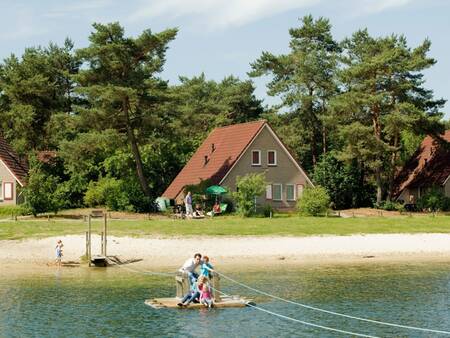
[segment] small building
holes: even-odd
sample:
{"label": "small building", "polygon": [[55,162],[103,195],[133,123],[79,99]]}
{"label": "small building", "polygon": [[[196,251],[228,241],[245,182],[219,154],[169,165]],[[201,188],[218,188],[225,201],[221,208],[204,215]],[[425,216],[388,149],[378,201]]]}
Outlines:
{"label": "small building", "polygon": [[236,191],[236,178],[251,173],[264,173],[268,183],[264,196],[257,197],[257,205],[269,204],[276,209],[291,209],[295,207],[297,199],[301,197],[304,187],[314,185],[298,162],[286,147],[267,122],[262,120],[217,128],[213,130],[181,171],[161,196],[171,199],[175,199],[177,203],[182,203],[185,194],[184,187],[188,185],[194,185],[206,180],[210,180],[212,184],[222,185],[232,191]]}
{"label": "small building", "polygon": [[435,138],[428,136],[423,140],[418,150],[399,172],[396,176],[394,187],[394,195],[398,201],[403,201],[407,204],[413,204],[430,189],[434,187],[442,190],[447,197],[450,197],[450,130],[448,130],[439,138]]}
{"label": "small building", "polygon": [[7,142],[0,135],[0,206],[7,205],[15,205],[23,202],[23,197],[21,191],[25,184],[28,171],[28,167],[26,163],[20,159]]}

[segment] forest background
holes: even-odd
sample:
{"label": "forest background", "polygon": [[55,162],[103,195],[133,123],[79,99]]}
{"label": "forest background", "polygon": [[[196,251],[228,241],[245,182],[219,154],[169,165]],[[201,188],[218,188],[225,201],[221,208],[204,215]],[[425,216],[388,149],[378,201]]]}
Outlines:
{"label": "forest background", "polygon": [[[19,57],[12,55],[0,64],[0,133],[30,165],[30,175],[24,193],[33,213],[103,204],[114,210],[145,212],[153,208],[152,201],[162,193],[211,130],[215,127],[261,119],[266,119],[294,154],[316,184],[325,186],[336,209],[378,205],[393,198],[395,173],[414,153],[425,135],[439,136],[450,124],[443,119],[444,98],[435,98],[431,89],[426,88],[423,71],[435,64],[436,60],[428,56],[431,44],[429,40],[411,48],[403,35],[397,34],[381,37],[372,37],[365,28],[340,41],[333,39],[329,19],[304,16],[297,27],[290,29],[289,53],[281,55],[265,52],[249,66],[249,77],[268,77],[267,94],[279,98],[280,105],[266,106],[255,95],[255,86],[251,80],[243,80],[231,75],[219,82],[207,79],[203,73],[191,78],[181,77],[180,84],[172,85],[161,76],[170,42],[176,38],[177,29],[168,29],[157,33],[147,30],[137,37],[128,37],[120,23],[94,24],[87,48],[76,49],[69,38],[61,47],[51,43],[46,47],[30,47]],[[42,150],[52,155],[42,162]]]}

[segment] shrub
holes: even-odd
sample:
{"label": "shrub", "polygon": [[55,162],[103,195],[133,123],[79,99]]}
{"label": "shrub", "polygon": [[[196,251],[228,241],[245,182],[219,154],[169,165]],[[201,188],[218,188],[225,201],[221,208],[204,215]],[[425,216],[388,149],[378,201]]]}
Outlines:
{"label": "shrub", "polygon": [[0,217],[12,217],[21,215],[25,215],[27,214],[27,210],[23,206],[17,205],[12,205],[10,206],[1,206],[0,209]]}
{"label": "shrub", "polygon": [[419,210],[429,210],[433,212],[440,210],[442,211],[446,211],[450,210],[450,198],[445,196],[442,190],[438,188],[433,187],[433,188],[420,198],[418,199],[417,204]]}
{"label": "shrub", "polygon": [[318,186],[313,188],[309,187],[304,190],[303,196],[298,200],[297,207],[300,212],[305,215],[316,216],[324,214],[328,210],[330,203],[330,198],[325,188]]}
{"label": "shrub", "polygon": [[123,182],[114,178],[100,178],[98,182],[91,181],[84,197],[84,201],[87,205],[92,207],[99,206],[106,206],[108,209],[116,211],[132,211],[133,207],[130,203],[128,196],[123,186]]}
{"label": "shrub", "polygon": [[380,209],[388,211],[403,211],[404,209],[404,205],[401,203],[393,201],[391,201],[385,200],[387,201],[383,201],[379,204],[374,206],[378,209]]}
{"label": "shrub", "polygon": [[240,215],[244,217],[248,217],[255,213],[255,197],[262,195],[266,188],[265,174],[256,174],[252,173],[246,175],[242,177],[237,177],[236,182],[237,191],[232,194],[235,200],[237,205],[237,209]]}
{"label": "shrub", "polygon": [[27,186],[24,189],[25,202],[24,207],[35,216],[39,213],[50,212],[56,212],[62,208],[62,202],[57,193],[59,179],[54,176],[47,174],[38,166],[37,166],[30,170]]}
{"label": "shrub", "polygon": [[262,213],[264,216],[265,217],[269,217],[273,216],[274,212],[274,211],[273,207],[269,204],[265,204],[262,209]]}

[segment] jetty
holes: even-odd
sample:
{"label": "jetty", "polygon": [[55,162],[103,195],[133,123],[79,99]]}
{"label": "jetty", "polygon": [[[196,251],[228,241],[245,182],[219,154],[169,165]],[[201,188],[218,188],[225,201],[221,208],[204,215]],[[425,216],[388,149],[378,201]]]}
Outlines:
{"label": "jetty", "polygon": [[[166,298],[154,298],[145,300],[145,304],[156,309],[167,308],[190,309],[206,308],[203,304],[195,303],[191,302],[188,306],[180,307],[177,305],[185,294],[186,294],[190,291],[189,278],[187,275],[180,272],[175,276],[176,288],[176,297]],[[251,299],[237,295],[226,295],[220,292],[220,276],[214,272],[210,281],[212,288],[215,308],[232,308],[245,307],[249,304],[254,306],[254,302]]]}

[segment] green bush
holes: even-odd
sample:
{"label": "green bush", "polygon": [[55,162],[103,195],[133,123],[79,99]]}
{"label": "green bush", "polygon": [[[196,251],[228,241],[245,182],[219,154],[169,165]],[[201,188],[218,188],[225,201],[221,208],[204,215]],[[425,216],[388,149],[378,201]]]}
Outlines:
{"label": "green bush", "polygon": [[297,204],[297,208],[302,214],[306,215],[315,216],[322,215],[328,210],[330,203],[330,198],[325,188],[319,186],[313,187],[315,188],[308,187],[305,189],[303,195],[299,200]]}
{"label": "green bush", "polygon": [[109,210],[118,211],[133,211],[133,207],[130,203],[128,196],[124,188],[123,182],[114,178],[100,178],[98,182],[91,181],[85,194],[84,201],[89,207],[106,206]]}
{"label": "green bush", "polygon": [[387,201],[383,201],[379,204],[374,206],[378,209],[380,209],[388,211],[404,211],[404,205],[401,203],[393,201],[391,201],[385,200]]}
{"label": "green bush", "polygon": [[0,217],[12,217],[16,216],[25,215],[27,214],[27,210],[23,206],[17,205],[12,205],[10,206],[1,206],[0,209]]}
{"label": "green bush", "polygon": [[254,205],[255,198],[263,194],[266,188],[267,183],[266,183],[264,174],[256,174],[252,173],[246,175],[242,177],[237,177],[236,182],[237,191],[232,194],[236,202],[237,206],[237,210],[240,215],[244,217],[248,217],[254,214],[255,210],[255,203]]}
{"label": "green bush", "polygon": [[439,210],[442,211],[450,211],[450,198],[445,196],[442,190],[438,188],[433,187],[433,188],[420,198],[418,199],[417,204],[419,210],[428,210],[434,212]]}
{"label": "green bush", "polygon": [[273,216],[274,212],[274,208],[269,204],[265,204],[262,209],[262,213],[264,216],[265,217],[269,217]]}
{"label": "green bush", "polygon": [[24,206],[27,210],[35,216],[40,213],[49,212],[56,212],[62,208],[62,201],[57,193],[59,178],[47,173],[38,165],[30,170],[27,184],[24,190],[25,201]]}

